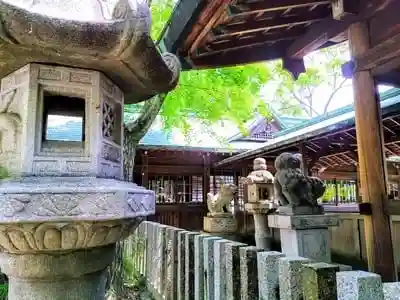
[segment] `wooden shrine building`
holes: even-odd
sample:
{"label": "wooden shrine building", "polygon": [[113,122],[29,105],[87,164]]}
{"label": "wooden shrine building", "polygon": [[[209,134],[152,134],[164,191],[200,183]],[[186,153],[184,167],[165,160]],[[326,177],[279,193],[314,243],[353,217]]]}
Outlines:
{"label": "wooden shrine building", "polygon": [[303,58],[307,53],[349,39],[352,61],[345,65],[343,69],[346,76],[352,77],[355,100],[355,127],[357,146],[357,160],[363,202],[360,207],[364,217],[365,235],[369,269],[380,274],[385,281],[391,281],[396,279],[390,223],[389,202],[387,191],[387,169],[385,161],[384,135],[380,104],[378,100],[376,85],[379,82],[398,86],[400,82],[400,28],[398,20],[400,1],[392,0],[329,0],[325,1],[311,0],[272,0],[268,1],[228,0],[207,1],[203,0],[179,1],[159,45],[179,56],[184,69],[201,68],[212,68],[282,58],[284,66],[295,76],[305,70]]}

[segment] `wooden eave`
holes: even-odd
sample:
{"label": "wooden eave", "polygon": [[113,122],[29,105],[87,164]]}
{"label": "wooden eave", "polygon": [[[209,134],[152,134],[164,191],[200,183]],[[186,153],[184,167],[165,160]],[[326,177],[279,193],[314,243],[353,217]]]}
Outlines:
{"label": "wooden eave", "polygon": [[[206,1],[196,0],[197,5],[193,5],[185,11],[185,1],[181,1],[173,15],[163,37],[167,50],[177,54],[180,58],[185,69],[197,68],[220,67],[283,58],[284,64],[292,73],[297,74],[304,70],[302,58],[305,54],[318,49],[347,39],[345,32],[350,24],[364,18],[369,18],[385,5],[395,0],[373,0],[363,1],[355,10],[359,13],[346,15],[341,21],[333,20],[331,0],[252,0],[224,0]],[[183,28],[180,32],[176,23],[182,22],[182,15],[186,14],[192,16],[185,19]]]}

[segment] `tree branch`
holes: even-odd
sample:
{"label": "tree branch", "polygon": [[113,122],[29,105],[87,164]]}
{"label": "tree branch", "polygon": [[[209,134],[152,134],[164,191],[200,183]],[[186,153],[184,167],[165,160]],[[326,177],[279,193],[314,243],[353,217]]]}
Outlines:
{"label": "tree branch", "polygon": [[314,113],[318,116],[319,114],[315,109],[304,101],[299,97],[292,91],[291,92],[291,93],[296,100],[297,101],[306,108],[307,108],[311,111],[309,113],[307,110],[307,114],[311,117],[312,117],[312,113]]}
{"label": "tree branch", "polygon": [[328,99],[328,100],[325,105],[324,108],[324,112],[322,113],[326,114],[328,109],[329,105],[331,102],[336,93],[342,88],[344,84],[347,80],[345,77],[344,80],[341,81],[339,85],[335,88]]}

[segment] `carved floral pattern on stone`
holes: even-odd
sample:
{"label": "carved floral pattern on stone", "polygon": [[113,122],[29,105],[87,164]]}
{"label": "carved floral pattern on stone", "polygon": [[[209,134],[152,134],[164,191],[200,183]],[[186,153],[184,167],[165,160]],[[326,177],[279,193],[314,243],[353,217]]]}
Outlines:
{"label": "carved floral pattern on stone", "polygon": [[32,213],[39,216],[76,216],[82,214],[82,210],[78,207],[80,202],[88,195],[82,194],[39,194],[35,196],[40,198],[36,205],[37,209]]}
{"label": "carved floral pattern on stone", "polygon": [[29,195],[24,195],[22,194],[17,196],[11,195],[6,195],[2,194],[4,195],[0,195],[0,216],[11,217],[20,212],[24,210],[26,202],[27,203],[29,203]]}
{"label": "carved floral pattern on stone", "polygon": [[136,212],[144,210],[147,211],[154,211],[155,209],[155,203],[154,199],[152,202],[152,198],[154,197],[154,194],[145,194],[133,193],[129,193],[128,195],[128,199],[127,201],[132,210],[132,211]]}
{"label": "carved floral pattern on stone", "polygon": [[140,218],[133,220],[105,221],[68,223],[64,222],[32,224],[0,224],[0,246],[4,251],[12,253],[31,253],[43,251],[69,250],[96,247],[115,243],[120,240],[127,237],[139,224],[142,220]]}

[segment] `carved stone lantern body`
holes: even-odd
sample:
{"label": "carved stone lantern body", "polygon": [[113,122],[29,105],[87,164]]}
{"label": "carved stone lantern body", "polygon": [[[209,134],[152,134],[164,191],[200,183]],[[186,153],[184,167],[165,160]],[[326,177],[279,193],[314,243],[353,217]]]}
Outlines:
{"label": "carved stone lantern body", "polygon": [[[15,175],[30,176],[93,176],[107,178],[122,179],[122,173],[123,109],[124,99],[122,91],[102,73],[95,71],[57,66],[42,65],[33,63],[25,66],[2,79],[0,92],[1,99],[0,106],[2,110],[7,109],[0,117],[3,121],[0,163]],[[73,121],[63,121],[66,117]]]}

